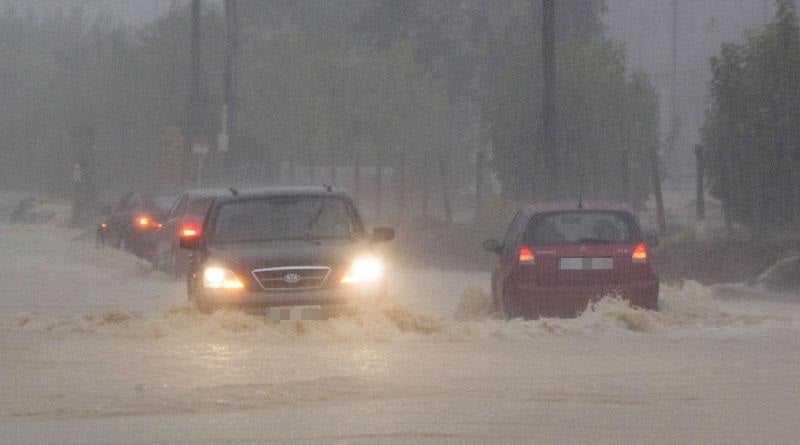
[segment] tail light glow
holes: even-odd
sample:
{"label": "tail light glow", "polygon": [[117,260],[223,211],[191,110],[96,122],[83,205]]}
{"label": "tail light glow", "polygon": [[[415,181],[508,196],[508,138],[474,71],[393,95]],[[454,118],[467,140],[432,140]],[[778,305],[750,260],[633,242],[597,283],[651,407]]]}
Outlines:
{"label": "tail light glow", "polygon": [[528,246],[522,245],[519,249],[518,257],[520,265],[535,265],[535,257],[534,253]]}
{"label": "tail light glow", "polygon": [[181,236],[187,238],[194,237],[198,236],[198,231],[195,229],[190,227],[186,227],[181,230]]}
{"label": "tail light glow", "polygon": [[146,215],[141,215],[135,218],[135,225],[142,229],[157,229],[162,227],[162,224],[154,220],[150,217]]}
{"label": "tail light glow", "polygon": [[645,243],[638,243],[633,250],[631,259],[635,263],[642,263],[647,262],[648,256],[647,247]]}

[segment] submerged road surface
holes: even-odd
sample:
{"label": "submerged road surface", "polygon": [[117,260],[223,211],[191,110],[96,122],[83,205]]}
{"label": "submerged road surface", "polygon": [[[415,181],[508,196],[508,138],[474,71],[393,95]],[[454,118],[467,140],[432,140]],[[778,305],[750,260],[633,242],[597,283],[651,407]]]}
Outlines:
{"label": "submerged road surface", "polygon": [[395,272],[388,301],[374,303],[354,317],[317,322],[271,322],[260,317],[233,312],[202,315],[186,305],[183,287],[125,254],[75,239],[80,232],[50,226],[22,227],[0,226],[0,443],[18,444],[217,443],[592,443],[719,444],[796,443],[800,440],[800,304],[760,300],[732,301],[715,299],[709,289],[693,283],[663,289],[661,313],[635,311],[620,301],[608,298],[577,319],[503,322],[485,314],[487,275],[423,271]]}

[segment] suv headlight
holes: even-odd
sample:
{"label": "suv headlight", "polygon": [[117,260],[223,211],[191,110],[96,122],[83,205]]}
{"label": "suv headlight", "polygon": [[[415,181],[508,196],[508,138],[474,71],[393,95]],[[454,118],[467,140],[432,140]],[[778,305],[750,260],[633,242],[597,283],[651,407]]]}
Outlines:
{"label": "suv headlight", "polygon": [[380,281],[383,276],[383,264],[379,259],[373,256],[364,256],[356,259],[351,265],[341,281],[342,284],[353,284],[374,283]]}
{"label": "suv headlight", "polygon": [[203,288],[220,289],[240,289],[244,288],[244,285],[234,273],[229,270],[219,267],[206,267],[203,272]]}

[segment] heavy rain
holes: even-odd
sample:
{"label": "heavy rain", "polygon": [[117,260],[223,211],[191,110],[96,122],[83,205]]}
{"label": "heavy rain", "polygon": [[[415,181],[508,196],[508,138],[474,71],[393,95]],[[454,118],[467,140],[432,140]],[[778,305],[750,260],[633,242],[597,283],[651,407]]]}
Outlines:
{"label": "heavy rain", "polygon": [[781,0],[1,0],[0,16],[0,444],[502,443],[699,444],[797,443],[800,432],[800,30],[797,1]]}

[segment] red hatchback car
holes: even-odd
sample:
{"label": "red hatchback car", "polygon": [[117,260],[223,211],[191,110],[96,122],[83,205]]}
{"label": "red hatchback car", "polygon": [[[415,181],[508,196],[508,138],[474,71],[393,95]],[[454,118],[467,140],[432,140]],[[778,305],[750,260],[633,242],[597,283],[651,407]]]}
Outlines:
{"label": "red hatchback car", "polygon": [[570,207],[561,205],[544,207],[527,206],[516,214],[502,243],[494,239],[484,242],[484,249],[498,254],[499,259],[492,275],[492,303],[504,312],[506,318],[573,317],[585,310],[590,302],[596,301],[606,295],[618,295],[639,308],[658,310],[659,282],[651,261],[649,248],[658,244],[656,237],[645,238],[634,215],[622,205],[613,205]]}

